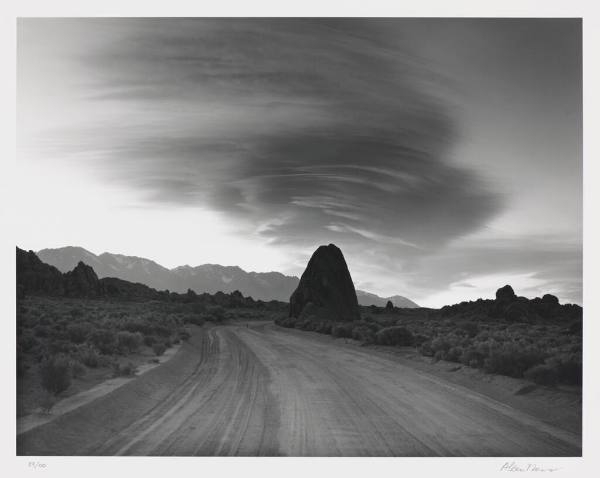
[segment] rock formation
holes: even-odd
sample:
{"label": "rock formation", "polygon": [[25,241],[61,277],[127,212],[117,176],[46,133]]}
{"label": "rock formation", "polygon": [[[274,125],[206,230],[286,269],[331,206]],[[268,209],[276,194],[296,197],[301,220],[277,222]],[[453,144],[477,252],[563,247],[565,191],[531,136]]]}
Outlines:
{"label": "rock formation", "polygon": [[65,295],[73,297],[83,297],[94,298],[103,295],[103,288],[93,268],[80,261],[73,270],[64,274],[65,291]]}
{"label": "rock formation", "polygon": [[360,316],[356,292],[346,262],[340,249],[332,244],[326,246],[320,246],[313,254],[301,278],[298,286],[290,298],[290,317],[311,316],[337,321],[346,321],[359,320]]}
{"label": "rock formation", "polygon": [[64,294],[64,287],[63,274],[56,268],[42,262],[33,251],[25,251],[16,247],[16,272],[17,290],[21,298],[32,293],[37,293],[60,296]]}
{"label": "rock formation", "polygon": [[510,302],[515,301],[517,297],[513,289],[510,285],[506,285],[500,288],[496,292],[496,300],[500,302]]}

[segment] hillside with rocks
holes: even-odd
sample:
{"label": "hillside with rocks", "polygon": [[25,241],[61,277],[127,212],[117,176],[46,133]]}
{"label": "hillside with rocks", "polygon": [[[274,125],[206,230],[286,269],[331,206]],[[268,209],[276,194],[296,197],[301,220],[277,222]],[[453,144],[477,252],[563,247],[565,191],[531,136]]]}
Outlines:
{"label": "hillside with rocks", "polygon": [[253,306],[264,302],[255,300],[251,297],[246,297],[237,290],[227,294],[220,291],[214,294],[196,294],[192,289],[183,294],[172,292],[167,290],[159,291],[144,284],[132,282],[112,277],[99,278],[92,267],[80,261],[71,271],[62,273],[56,268],[43,262],[31,251],[25,251],[16,247],[16,277],[18,298],[24,298],[29,295],[89,299],[118,299],[139,301],[144,300],[150,300],[188,303],[193,302],[211,304],[227,307]]}

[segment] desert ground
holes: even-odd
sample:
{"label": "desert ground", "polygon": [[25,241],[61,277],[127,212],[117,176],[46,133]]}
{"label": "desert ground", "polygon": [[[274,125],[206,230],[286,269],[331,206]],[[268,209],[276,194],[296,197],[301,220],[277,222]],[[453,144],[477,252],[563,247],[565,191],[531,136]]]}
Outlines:
{"label": "desert ground", "polygon": [[565,426],[548,411],[525,407],[457,383],[401,357],[348,344],[342,339],[278,327],[271,322],[250,322],[225,325],[193,326],[191,336],[171,359],[120,387],[48,422],[17,435],[17,453],[23,455],[64,455],[211,456],[218,455],[269,456],[581,456],[581,437],[577,426]]}

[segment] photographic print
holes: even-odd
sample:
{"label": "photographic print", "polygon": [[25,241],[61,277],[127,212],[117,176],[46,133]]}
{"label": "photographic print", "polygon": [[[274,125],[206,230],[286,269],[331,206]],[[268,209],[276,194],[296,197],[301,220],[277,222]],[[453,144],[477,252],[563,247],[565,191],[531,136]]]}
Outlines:
{"label": "photographic print", "polygon": [[566,457],[582,456],[582,221],[582,22],[580,18],[197,18],[21,18],[17,19],[16,304],[16,449],[19,456]]}

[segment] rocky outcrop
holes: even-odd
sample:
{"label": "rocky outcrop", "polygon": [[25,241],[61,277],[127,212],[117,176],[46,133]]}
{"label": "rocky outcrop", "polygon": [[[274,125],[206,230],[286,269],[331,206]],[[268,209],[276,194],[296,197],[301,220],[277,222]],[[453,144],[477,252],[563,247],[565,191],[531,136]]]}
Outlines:
{"label": "rocky outcrop", "polygon": [[551,294],[545,294],[541,299],[542,302],[549,305],[559,305],[559,299],[555,296]]}
{"label": "rocky outcrop", "polygon": [[496,292],[496,300],[500,302],[510,302],[515,301],[517,297],[513,289],[510,285],[506,285],[500,288]]}
{"label": "rocky outcrop", "polygon": [[103,295],[104,289],[92,267],[89,266],[80,261],[73,270],[64,274],[65,291],[65,295],[71,297],[76,297],[95,298]]}
{"label": "rocky outcrop", "polygon": [[[565,323],[572,321],[582,321],[582,308],[575,304],[561,304],[556,296],[549,294],[531,299],[525,297],[517,296],[510,285],[506,285],[496,290],[496,298],[492,300],[479,299],[475,301],[461,303],[442,307],[441,311],[443,317],[468,316],[481,320],[485,320],[489,318],[497,320],[504,320],[508,322],[527,323],[545,323],[549,322]],[[575,329],[580,326],[574,325]]]}
{"label": "rocky outcrop", "polygon": [[16,273],[17,291],[20,298],[30,294],[43,294],[47,295],[60,296],[64,294],[64,287],[63,274],[56,268],[42,262],[33,251],[25,251],[16,247]]}
{"label": "rocky outcrop", "polygon": [[298,286],[290,298],[290,317],[306,316],[306,318],[315,317],[337,321],[348,321],[359,320],[360,316],[356,292],[346,262],[340,249],[332,244],[325,246],[320,246],[313,254],[301,278]]}

